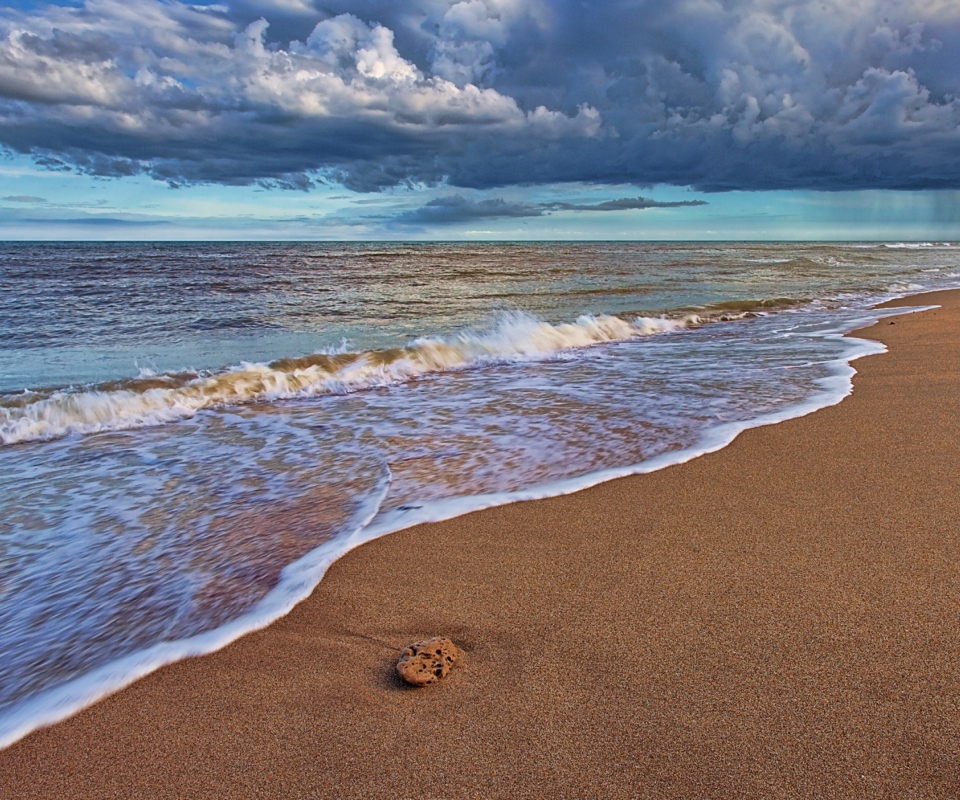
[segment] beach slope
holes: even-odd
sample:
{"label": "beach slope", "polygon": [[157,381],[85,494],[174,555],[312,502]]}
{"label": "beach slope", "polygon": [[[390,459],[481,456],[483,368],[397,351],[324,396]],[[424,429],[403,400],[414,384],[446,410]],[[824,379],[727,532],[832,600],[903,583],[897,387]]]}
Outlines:
{"label": "beach slope", "polygon": [[[362,546],[335,563],[312,596],[285,618],[215,654],[166,667],[57,726],[36,732],[0,754],[0,798],[159,797],[287,798],[954,797],[960,792],[960,291],[899,300],[900,305],[941,304],[942,309],[885,320],[862,334],[886,342],[891,352],[858,361],[853,397],[807,417],[746,432],[720,452],[654,473],[610,482],[572,495],[503,507],[397,533]],[[466,656],[443,683],[417,691],[400,687],[391,669],[403,644],[440,633],[463,645]]]}

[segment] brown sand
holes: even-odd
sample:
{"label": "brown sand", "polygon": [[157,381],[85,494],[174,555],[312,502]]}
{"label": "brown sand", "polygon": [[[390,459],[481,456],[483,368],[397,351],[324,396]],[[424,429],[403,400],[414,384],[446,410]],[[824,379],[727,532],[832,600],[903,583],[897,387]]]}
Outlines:
{"label": "brown sand", "polygon": [[[960,292],[923,297],[944,309],[882,323],[868,333],[888,343],[892,353],[859,361],[853,398],[805,418],[747,432],[725,450],[658,473],[611,482],[574,495],[494,509],[396,534],[361,547],[335,564],[312,597],[276,624],[213,655],[167,667],[61,724],[34,734],[0,754],[0,797],[460,798],[793,797],[957,797],[960,781]],[[421,690],[400,688],[391,669],[403,644],[433,634],[450,635],[467,649],[466,657],[443,683]]]}

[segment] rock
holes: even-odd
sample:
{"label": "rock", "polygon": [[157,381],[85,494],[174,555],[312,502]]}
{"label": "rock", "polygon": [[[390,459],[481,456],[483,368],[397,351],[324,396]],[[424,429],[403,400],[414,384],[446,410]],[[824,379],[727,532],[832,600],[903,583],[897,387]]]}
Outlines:
{"label": "rock", "polygon": [[396,668],[398,676],[407,683],[416,686],[421,686],[434,683],[446,676],[461,653],[454,643],[446,637],[436,637],[415,643],[403,649]]}

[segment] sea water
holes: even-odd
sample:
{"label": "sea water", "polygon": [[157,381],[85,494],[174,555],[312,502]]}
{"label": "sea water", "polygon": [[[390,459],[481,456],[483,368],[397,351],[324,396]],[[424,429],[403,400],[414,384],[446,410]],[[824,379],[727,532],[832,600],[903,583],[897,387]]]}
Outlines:
{"label": "sea water", "polygon": [[170,661],[212,650],[281,616],[313,589],[332,560],[368,538],[486,506],[568,492],[621,475],[648,471],[722,447],[746,428],[797,416],[841,400],[851,389],[852,359],[884,350],[876,343],[841,335],[883,316],[872,304],[907,293],[960,286],[960,247],[949,244],[568,244],[290,244],[0,244],[0,742],[1,747]]}

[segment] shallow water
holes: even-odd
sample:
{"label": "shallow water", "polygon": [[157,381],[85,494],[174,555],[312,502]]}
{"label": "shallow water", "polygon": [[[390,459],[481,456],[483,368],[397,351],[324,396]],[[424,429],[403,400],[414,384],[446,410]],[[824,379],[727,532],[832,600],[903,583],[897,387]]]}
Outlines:
{"label": "shallow water", "polygon": [[838,335],[872,320],[871,304],[905,292],[960,286],[960,249],[951,246],[639,244],[451,245],[217,244],[196,245],[114,244],[0,245],[0,567],[0,743],[6,743],[169,660],[213,648],[281,614],[309,592],[331,559],[369,536],[499,502],[566,491],[618,474],[645,470],[721,446],[744,427],[797,415],[840,399],[849,390],[849,359],[880,347]]}

